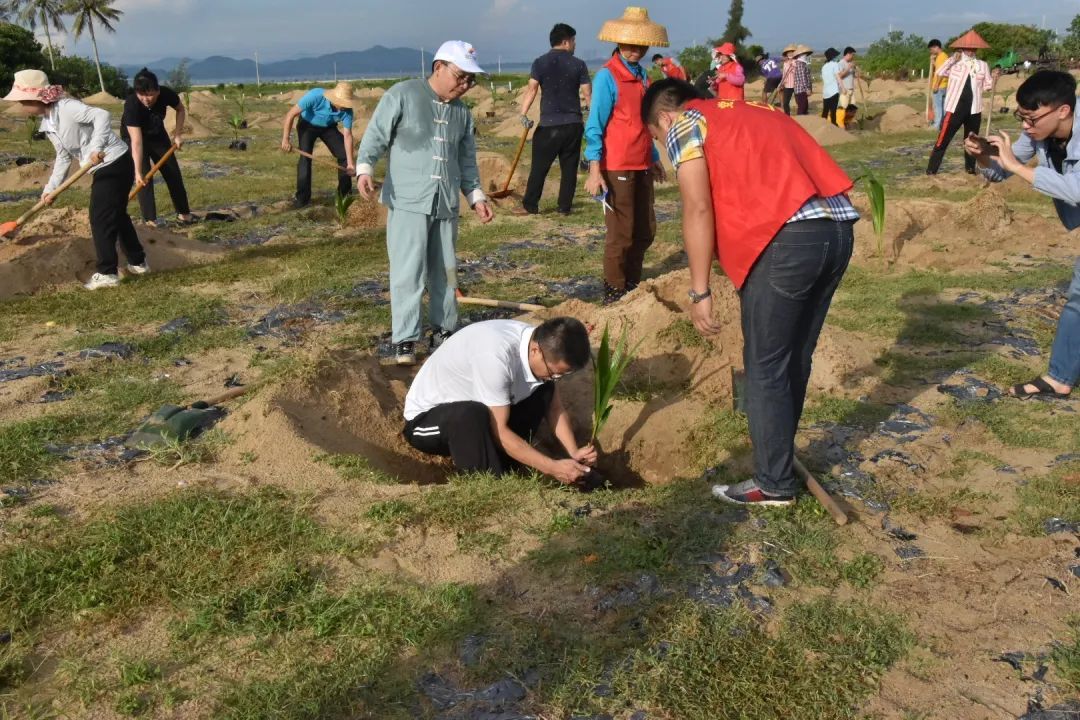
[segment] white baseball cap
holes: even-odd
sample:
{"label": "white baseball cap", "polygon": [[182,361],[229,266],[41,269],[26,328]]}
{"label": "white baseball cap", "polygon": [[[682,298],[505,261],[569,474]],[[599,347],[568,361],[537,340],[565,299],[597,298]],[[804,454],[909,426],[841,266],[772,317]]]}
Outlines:
{"label": "white baseball cap", "polygon": [[477,63],[476,49],[469,43],[454,40],[444,42],[435,54],[434,60],[452,63],[466,73],[479,74],[487,74]]}

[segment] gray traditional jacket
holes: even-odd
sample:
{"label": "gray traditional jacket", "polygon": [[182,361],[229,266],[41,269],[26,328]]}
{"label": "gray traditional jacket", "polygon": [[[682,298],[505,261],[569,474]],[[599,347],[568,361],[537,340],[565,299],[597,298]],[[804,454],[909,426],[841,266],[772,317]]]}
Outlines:
{"label": "gray traditional jacket", "polygon": [[380,100],[363,136],[357,155],[357,175],[372,175],[374,166],[383,155],[389,153],[388,168],[380,199],[388,208],[430,215],[443,219],[457,217],[459,210],[459,192],[465,194],[470,206],[487,199],[482,190],[477,164],[473,120],[470,110],[459,100],[443,102],[424,79],[402,81],[390,88]]}

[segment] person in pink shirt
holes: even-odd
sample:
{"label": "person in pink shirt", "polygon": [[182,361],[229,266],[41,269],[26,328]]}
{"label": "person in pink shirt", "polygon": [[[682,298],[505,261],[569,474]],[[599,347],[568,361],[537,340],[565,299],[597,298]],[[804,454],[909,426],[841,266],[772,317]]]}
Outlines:
{"label": "person in pink shirt", "polygon": [[[987,63],[976,57],[976,50],[990,47],[975,31],[971,30],[953,42],[950,47],[957,50],[937,71],[937,76],[949,78],[944,104],[944,114],[939,134],[929,158],[926,175],[937,175],[945,154],[955,134],[963,127],[965,136],[972,133],[979,133],[982,118],[983,92],[992,89],[993,79],[1000,71],[996,70],[992,74]],[[965,169],[968,174],[976,174],[976,158],[965,151]]]}
{"label": "person in pink shirt", "polygon": [[745,100],[744,87],[746,81],[745,72],[742,66],[736,58],[736,49],[733,43],[728,42],[714,49],[714,62],[716,66],[712,89],[717,98],[731,100]]}

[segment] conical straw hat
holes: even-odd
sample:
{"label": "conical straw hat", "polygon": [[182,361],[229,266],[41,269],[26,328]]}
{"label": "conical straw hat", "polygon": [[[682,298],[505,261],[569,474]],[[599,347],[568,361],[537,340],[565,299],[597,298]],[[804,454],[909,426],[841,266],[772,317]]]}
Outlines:
{"label": "conical straw hat", "polygon": [[324,91],[324,97],[336,106],[345,108],[356,109],[360,101],[355,97],[353,88],[350,83],[342,81],[337,84],[333,89]]}
{"label": "conical straw hat", "polygon": [[965,33],[950,44],[950,47],[956,49],[987,49],[991,46],[973,29]]}
{"label": "conical straw hat", "polygon": [[797,47],[797,44],[790,44],[783,48],[782,55],[790,53],[794,53]]}
{"label": "conical straw hat", "polygon": [[668,35],[665,27],[650,20],[647,9],[639,7],[627,7],[622,17],[605,22],[597,38],[602,41],[651,47],[669,47]]}

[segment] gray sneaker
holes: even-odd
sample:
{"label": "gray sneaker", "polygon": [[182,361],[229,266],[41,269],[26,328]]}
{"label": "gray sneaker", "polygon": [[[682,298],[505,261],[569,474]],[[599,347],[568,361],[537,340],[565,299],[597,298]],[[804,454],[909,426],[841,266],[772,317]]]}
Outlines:
{"label": "gray sneaker", "polygon": [[410,366],[416,364],[415,342],[411,341],[405,341],[394,345],[390,354],[380,359],[380,364],[387,365]]}
{"label": "gray sneaker", "polygon": [[433,352],[445,342],[453,333],[450,331],[439,328],[435,328],[432,333],[429,342],[430,351]]}

